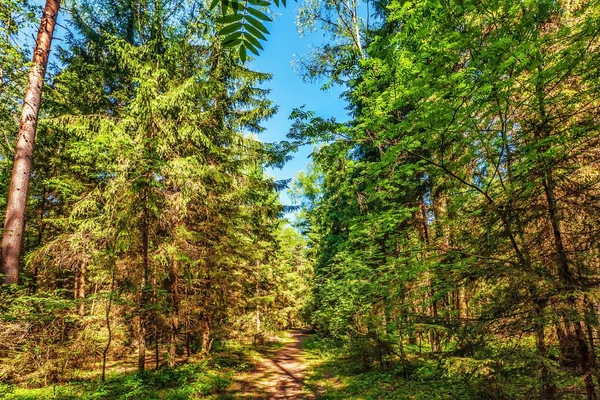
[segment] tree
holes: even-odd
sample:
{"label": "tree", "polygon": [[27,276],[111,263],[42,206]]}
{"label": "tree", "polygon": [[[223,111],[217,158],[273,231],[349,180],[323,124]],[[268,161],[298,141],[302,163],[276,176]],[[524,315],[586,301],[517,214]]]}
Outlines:
{"label": "tree", "polygon": [[2,241],[1,273],[4,274],[4,280],[6,284],[17,284],[19,279],[19,267],[25,221],[25,214],[35,138],[41,102],[42,89],[50,52],[53,35],[60,6],[60,0],[47,0],[44,9],[39,28],[26,90],[23,102],[23,108],[17,140],[8,198]]}
{"label": "tree", "polygon": [[[599,216],[580,199],[596,196],[595,177],[584,177],[598,161],[597,109],[599,94],[591,74],[598,62],[597,3],[535,2],[526,6],[509,3],[444,3],[425,1],[389,2],[378,10],[386,22],[365,36],[374,38],[346,93],[354,119],[343,125],[298,110],[290,139],[325,143],[313,154],[321,194],[312,201],[307,211],[308,233],[316,253],[314,321],[325,330],[358,345],[367,360],[407,360],[406,349],[427,350],[445,360],[445,374],[463,367],[472,372],[488,362],[494,372],[471,380],[472,391],[485,398],[493,395],[484,388],[496,386],[495,393],[527,390],[507,365],[528,364],[535,381],[529,387],[544,398],[558,397],[560,377],[577,376],[581,383],[579,388],[589,399],[596,397],[595,314],[598,272],[591,246]],[[302,184],[311,194],[314,183]],[[515,347],[504,346],[509,339]]]}
{"label": "tree", "polygon": [[[48,0],[44,9],[34,51],[33,62],[23,104],[24,104],[17,141],[7,205],[2,242],[2,265],[0,272],[5,274],[5,284],[17,284],[19,279],[19,265],[21,258],[26,209],[35,138],[43,86],[54,30],[60,7],[60,0]],[[240,58],[245,62],[247,48],[258,56],[258,50],[263,48],[258,40],[265,40],[268,32],[264,25],[264,21],[270,21],[269,17],[257,8],[260,7],[269,7],[271,2],[260,0],[254,2],[257,9],[251,6],[252,2],[244,2],[241,7],[237,1],[227,0],[221,3],[223,16],[218,22],[226,25],[218,32],[222,35],[228,35],[222,44],[229,47],[238,46]],[[171,10],[176,13],[183,5],[181,1]],[[234,14],[225,15],[230,5]],[[211,8],[215,8],[220,1],[212,2]],[[274,1],[279,7],[279,0]],[[137,21],[141,23],[153,21]],[[132,32],[132,27],[127,28]]]}

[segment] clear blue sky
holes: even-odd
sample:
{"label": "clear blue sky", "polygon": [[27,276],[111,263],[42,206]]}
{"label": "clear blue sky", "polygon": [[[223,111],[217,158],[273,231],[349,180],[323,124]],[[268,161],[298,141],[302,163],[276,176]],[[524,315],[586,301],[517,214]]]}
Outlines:
{"label": "clear blue sky", "polygon": [[[264,50],[250,65],[253,69],[274,74],[274,78],[263,86],[272,89],[270,97],[279,107],[279,111],[276,116],[263,124],[266,130],[258,136],[262,142],[274,142],[285,140],[291,124],[288,116],[293,109],[305,105],[307,110],[313,110],[321,117],[335,117],[342,122],[346,120],[345,102],[339,98],[342,90],[338,87],[323,91],[320,83],[304,83],[298,73],[292,69],[291,63],[295,55],[307,54],[310,50],[310,44],[314,45],[326,40],[319,32],[300,38],[296,28],[295,17],[300,3],[288,2],[288,7],[277,10],[278,14],[274,21],[267,27],[271,33],[263,45]],[[309,156],[311,151],[311,147],[305,146],[281,169],[271,169],[267,172],[277,179],[285,179],[294,178],[299,171],[305,170],[310,161]],[[280,195],[284,204],[292,204],[284,190]]]}

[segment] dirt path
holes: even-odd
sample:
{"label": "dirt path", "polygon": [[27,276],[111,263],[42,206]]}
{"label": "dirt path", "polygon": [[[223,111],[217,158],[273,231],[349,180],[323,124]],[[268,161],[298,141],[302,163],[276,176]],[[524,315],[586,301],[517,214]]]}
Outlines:
{"label": "dirt path", "polygon": [[291,331],[293,342],[287,344],[282,348],[276,351],[267,351],[263,353],[263,359],[252,372],[236,377],[238,384],[239,392],[235,398],[242,399],[274,399],[314,399],[313,395],[304,389],[305,364],[302,359],[303,343],[308,336],[306,331]]}

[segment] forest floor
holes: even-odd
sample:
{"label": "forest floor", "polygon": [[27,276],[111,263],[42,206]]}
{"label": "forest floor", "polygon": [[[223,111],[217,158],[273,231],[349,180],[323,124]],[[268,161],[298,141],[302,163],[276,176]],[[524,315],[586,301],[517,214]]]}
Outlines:
{"label": "forest floor", "polygon": [[306,372],[306,364],[303,353],[304,343],[309,336],[308,332],[300,330],[290,331],[290,339],[284,341],[283,347],[276,349],[268,348],[260,352],[262,358],[251,371],[234,377],[233,389],[237,392],[234,397],[240,399],[271,399],[275,400],[284,399],[313,399],[314,395],[305,389],[304,383]]}
{"label": "forest floor", "polygon": [[318,400],[443,400],[466,399],[489,399],[497,397],[470,393],[464,379],[454,379],[445,374],[438,361],[424,357],[419,359],[415,348],[411,358],[411,363],[406,365],[400,363],[390,364],[382,368],[373,360],[366,368],[361,356],[353,355],[352,349],[347,348],[340,342],[317,335],[310,335],[303,344],[303,358],[306,364],[306,375],[305,384],[308,389],[317,394]]}
{"label": "forest floor", "polygon": [[174,368],[162,367],[155,370],[150,370],[141,375],[136,374],[134,362],[129,362],[124,366],[116,362],[108,372],[105,384],[100,382],[97,368],[79,372],[79,377],[64,383],[37,388],[30,388],[0,383],[0,399],[22,400],[65,399],[142,399],[147,400],[220,399],[272,400],[287,399],[312,399],[316,397],[304,385],[307,374],[307,366],[305,344],[312,336],[306,331],[292,330],[268,341],[263,345],[251,346],[233,342],[220,344],[208,358],[194,357]]}
{"label": "forest floor", "polygon": [[[363,359],[341,342],[302,330],[292,330],[266,341],[262,346],[232,341],[217,343],[210,356],[195,356],[174,368],[163,366],[140,375],[136,374],[133,358],[126,366],[113,364],[105,383],[100,383],[97,369],[80,371],[79,379],[75,376],[64,383],[35,388],[0,383],[0,399],[14,400],[95,399],[186,400],[191,399],[222,400],[277,400],[281,399],[360,400],[438,400],[498,398],[496,385],[490,383],[485,376],[475,376],[467,380],[427,354],[408,347],[410,362],[405,364],[397,362],[381,366],[373,361],[365,367]],[[502,398],[530,398],[517,381]],[[459,357],[455,362],[463,362]]]}
{"label": "forest floor", "polygon": [[452,379],[444,374],[434,360],[413,360],[410,370],[401,365],[389,366],[382,371],[375,365],[367,370],[362,367],[359,359],[347,356],[340,343],[300,330],[292,330],[268,341],[263,345],[242,344],[234,341],[218,343],[209,357],[193,357],[175,368],[163,366],[140,375],[135,373],[135,364],[133,359],[125,365],[114,364],[108,373],[106,383],[100,383],[97,369],[81,371],[64,383],[37,388],[30,388],[0,383],[0,399],[21,400],[70,399],[101,399],[182,400],[186,399],[261,400],[297,399],[348,400],[380,399],[385,400],[441,400],[461,398],[489,398],[469,393],[463,381]]}

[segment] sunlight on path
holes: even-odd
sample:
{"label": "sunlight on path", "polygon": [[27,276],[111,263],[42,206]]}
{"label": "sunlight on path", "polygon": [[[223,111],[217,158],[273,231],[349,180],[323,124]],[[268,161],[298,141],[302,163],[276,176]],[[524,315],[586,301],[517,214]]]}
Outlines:
{"label": "sunlight on path", "polygon": [[239,392],[234,398],[241,399],[314,399],[313,395],[306,390],[303,385],[306,365],[302,359],[303,340],[308,337],[308,333],[301,331],[294,331],[290,333],[294,340],[278,351],[263,353],[263,359],[251,373],[240,375],[236,379]]}

